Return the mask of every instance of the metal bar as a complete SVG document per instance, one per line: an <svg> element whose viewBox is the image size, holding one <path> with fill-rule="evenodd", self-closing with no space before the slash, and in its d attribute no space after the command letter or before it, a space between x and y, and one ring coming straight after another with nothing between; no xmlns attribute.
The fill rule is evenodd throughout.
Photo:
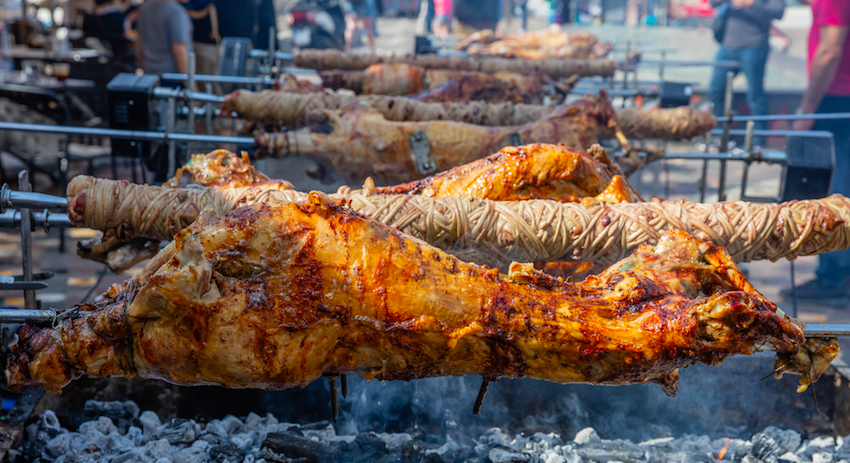
<svg viewBox="0 0 850 463"><path fill-rule="evenodd" d="M174 133L176 128L176 98L171 96L168 100L166 135ZM176 151L176 146L173 140L168 140L168 176L171 177L175 174L177 168Z"/></svg>
<svg viewBox="0 0 850 463"><path fill-rule="evenodd" d="M189 74L187 82L187 88L188 92L186 93L188 100L187 104L189 109L188 114L188 119L187 123L189 132L194 134L195 117L194 104L196 100L194 98L196 87L195 77L196 63L196 56L194 52L190 52L188 55L188 66ZM189 155L193 154L194 148L194 143L190 141L187 145L187 150Z"/></svg>
<svg viewBox="0 0 850 463"><path fill-rule="evenodd" d="M736 69L740 67L740 62L731 60L703 61L690 61L686 60L674 61L666 60L668 61L660 60L641 60L639 65L645 65L649 66L656 65L675 67L689 67L710 66L720 68Z"/></svg>
<svg viewBox="0 0 850 463"><path fill-rule="evenodd" d="M22 255L24 281L32 281L33 271L32 240L32 229L30 209L26 208L20 208L21 219ZM19 190L23 192L31 192L31 187L28 171L23 170L18 174ZM24 291L24 308L29 309L36 309L35 289L28 289Z"/></svg>
<svg viewBox="0 0 850 463"><path fill-rule="evenodd" d="M56 318L57 314L55 310L11 309L0 309L0 323L38 323L51 322Z"/></svg>
<svg viewBox="0 0 850 463"><path fill-rule="evenodd" d="M724 115L730 119L724 123L721 137L720 146L720 151L728 151L729 147L729 132L731 128L732 106L733 91L732 86L735 73L731 72L727 72L726 77L726 83L724 103ZM726 160L720 160L720 167L718 185L718 201L725 201L725 188L727 168L727 164Z"/></svg>
<svg viewBox="0 0 850 463"><path fill-rule="evenodd" d="M805 337L850 337L850 325L844 324L806 324L805 333Z"/></svg>
<svg viewBox="0 0 850 463"><path fill-rule="evenodd" d="M799 136L810 137L827 138L835 136L831 132L825 131L817 131L811 130L807 131L791 130L757 130L753 130L753 135L758 136ZM744 136L748 133L743 129L732 129L728 131L729 135L736 136ZM713 135L722 135L723 131L719 129L715 129L709 133Z"/></svg>
<svg viewBox="0 0 850 463"><path fill-rule="evenodd" d="M183 134L147 131L139 131L111 129L64 126L18 123L0 122L0 130L14 130L39 133L82 135L127 139L158 141L195 141L217 143L253 144L254 140L250 137L241 137L198 134Z"/></svg>
<svg viewBox="0 0 850 463"><path fill-rule="evenodd" d="M66 213L51 213L46 210L42 212L31 212L31 229L43 228L48 231L51 228L71 228L75 227ZM22 228L22 216L21 211L13 210L9 210L0 215L0 229L17 229Z"/></svg>
<svg viewBox="0 0 850 463"><path fill-rule="evenodd" d="M850 112L843 112L839 113L829 113L807 114L790 114L764 115L736 116L733 118L737 121L778 121L785 120L789 121L800 120L822 120L845 119L850 119ZM717 117L717 122L726 122L729 120L725 117Z"/></svg>
<svg viewBox="0 0 850 463"><path fill-rule="evenodd" d="M625 56L623 62L623 72L624 74L623 79L623 90L626 90L628 87L628 56L630 52L631 40L627 40L625 47Z"/></svg>
<svg viewBox="0 0 850 463"><path fill-rule="evenodd" d="M20 208L41 209L47 208L52 209L67 209L67 199L63 197L54 196L41 193L27 192L22 192L13 190L5 183L0 190L0 212L4 212L7 209L16 209Z"/></svg>
<svg viewBox="0 0 850 463"><path fill-rule="evenodd" d="M483 403L484 398L488 389L490 381L488 378L484 377L481 385L473 407L473 414L478 414Z"/></svg>

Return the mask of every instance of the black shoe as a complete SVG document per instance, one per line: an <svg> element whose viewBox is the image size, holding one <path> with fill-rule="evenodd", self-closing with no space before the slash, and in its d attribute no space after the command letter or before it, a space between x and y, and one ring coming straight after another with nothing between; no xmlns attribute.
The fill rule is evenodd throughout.
<svg viewBox="0 0 850 463"><path fill-rule="evenodd" d="M791 287L780 290L779 294L784 300L789 301L795 297L799 301L819 302L822 303L846 302L850 305L850 292L846 281L842 280L827 280L820 278L816 278L796 287L793 291Z"/></svg>

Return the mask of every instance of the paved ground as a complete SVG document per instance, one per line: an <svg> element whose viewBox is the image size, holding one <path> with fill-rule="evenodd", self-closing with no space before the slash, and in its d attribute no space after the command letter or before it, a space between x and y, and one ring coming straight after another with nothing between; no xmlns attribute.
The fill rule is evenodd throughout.
<svg viewBox="0 0 850 463"><path fill-rule="evenodd" d="M105 290L109 284L120 281L128 276L103 273L100 265L77 258L73 252L77 240L94 235L90 230L69 230L69 253L57 253L58 237L56 230L48 236L38 231L34 255L38 271L53 271L57 276L50 281L50 288L38 294L44 306L66 307L82 301L90 290L95 295ZM620 46L629 38L645 49L674 48L669 55L671 59L709 60L717 49L707 31L689 29L605 27L576 27L571 30L589 30L605 40L613 40ZM702 162L668 161L656 165L632 179L645 197L659 196L674 199L681 198L698 199L697 182ZM788 15L782 26L795 42L788 53L774 52L770 59L767 80L768 88L801 89L805 82L804 62L806 17L803 10ZM789 312L793 313L792 303L779 299L778 291L790 285L790 265L787 261L775 262L758 262L745 265L751 280L758 289ZM415 27L415 20L403 18L381 18L378 23L380 35L377 43L380 53L404 53L413 50L413 39L410 33ZM286 163L268 161L260 164L261 169L273 176L295 181L301 189L336 190L337 182L321 183L308 178L302 173L309 164L301 159ZM4 232L0 234L0 273L9 274L19 273L21 256L18 235ZM799 316L807 322L850 322L850 309L800 304ZM775 195L778 190L778 169L759 165L752 172L749 194ZM698 82L704 85L708 79L708 70L704 68L681 68L669 71L670 78ZM812 277L816 264L816 258L803 258L796 261L796 277L798 284ZM741 168L734 164L730 166L730 199L737 199ZM19 292L0 292L3 305L22 306L22 300ZM709 170L709 201L716 200L717 165ZM688 144L671 145L671 150L692 151L695 146ZM41 178L36 190L56 192ZM8 172L16 172L15 164L4 156L3 161ZM546 26L541 18L532 18L530 29ZM109 177L109 171L104 168L98 174ZM507 25L507 29L516 28L517 23ZM129 179L125 168L122 175Z"/></svg>

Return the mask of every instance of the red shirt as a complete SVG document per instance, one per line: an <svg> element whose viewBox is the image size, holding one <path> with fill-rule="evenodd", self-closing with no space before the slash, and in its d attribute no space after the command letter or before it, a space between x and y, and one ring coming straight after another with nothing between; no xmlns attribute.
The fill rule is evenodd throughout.
<svg viewBox="0 0 850 463"><path fill-rule="evenodd" d="M811 65L820 40L820 26L850 27L850 0L813 0L811 4L813 16L813 22L810 30L808 44L808 58L807 62L809 77L811 73ZM843 56L836 75L827 93L828 95L845 96L850 95L850 35L849 33L843 49Z"/></svg>

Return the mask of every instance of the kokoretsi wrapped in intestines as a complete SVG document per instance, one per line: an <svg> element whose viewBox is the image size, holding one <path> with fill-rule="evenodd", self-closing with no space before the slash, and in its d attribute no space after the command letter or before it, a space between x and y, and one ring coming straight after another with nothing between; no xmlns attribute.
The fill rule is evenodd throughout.
<svg viewBox="0 0 850 463"><path fill-rule="evenodd" d="M400 380L439 376L527 377L563 383L579 382L606 385L658 382L669 395L677 392L678 369L700 362L715 365L730 355L753 353L759 345L773 344L784 370L803 373L805 385L817 378L838 348L834 341L807 349L801 323L782 314L748 283L724 250L677 231L669 232L655 246L647 245L601 274L575 285L540 273L529 264L515 264L508 275L467 263L341 206L319 193L311 193L305 203L247 205L214 220L207 211L149 263L143 272L93 301L59 317L51 328L22 327L8 360L7 379L11 388L40 384L55 393L80 376L142 376L184 385L218 385L235 388L281 389L305 385L325 374L358 374L368 378Z"/></svg>

